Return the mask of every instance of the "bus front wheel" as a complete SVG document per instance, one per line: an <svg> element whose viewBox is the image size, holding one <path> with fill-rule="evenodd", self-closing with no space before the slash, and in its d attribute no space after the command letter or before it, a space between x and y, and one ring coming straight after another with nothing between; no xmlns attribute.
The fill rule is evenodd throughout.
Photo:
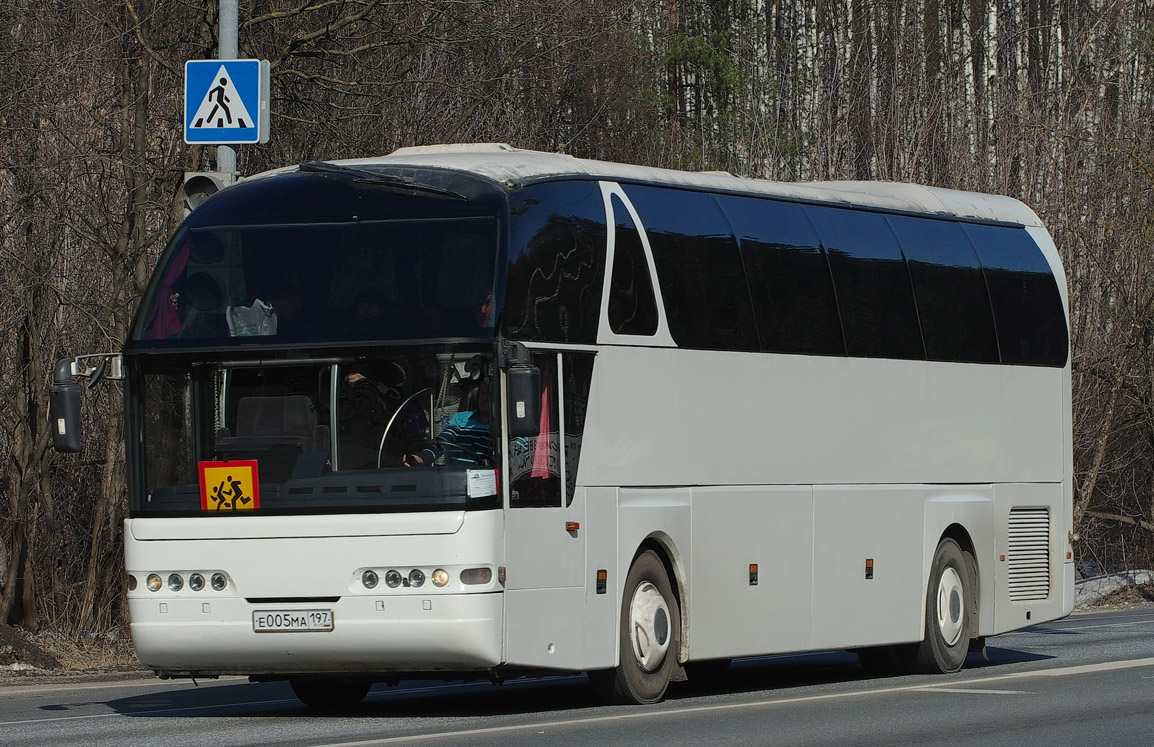
<svg viewBox="0 0 1154 747"><path fill-rule="evenodd" d="M638 556L628 574L624 588L620 628L620 664L614 669L590 673L590 680L598 694L604 701L620 704L646 704L660 701L677 667L680 632L680 610L664 565L653 551L647 550Z"/></svg>
<svg viewBox="0 0 1154 747"><path fill-rule="evenodd" d="M330 711L351 708L360 703L366 696L372 684L369 680L308 677L310 678L291 678L290 683L295 695L306 705L316 709Z"/></svg>
<svg viewBox="0 0 1154 747"><path fill-rule="evenodd" d="M947 538L940 542L932 563L927 592L925 615L925 634L917 653L917 670L930 673L954 673L962 667L969 649L971 634L971 610L974 600L972 596L974 586L965 554L955 540Z"/></svg>

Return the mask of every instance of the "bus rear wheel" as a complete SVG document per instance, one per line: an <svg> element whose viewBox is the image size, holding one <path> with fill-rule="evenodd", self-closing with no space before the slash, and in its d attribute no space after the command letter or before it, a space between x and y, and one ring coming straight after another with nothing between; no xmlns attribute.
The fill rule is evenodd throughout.
<svg viewBox="0 0 1154 747"><path fill-rule="evenodd" d="M331 711L352 708L361 702L367 694L372 684L369 680L328 678L291 678L290 683L295 695L306 705L319 710Z"/></svg>
<svg viewBox="0 0 1154 747"><path fill-rule="evenodd" d="M958 671L962 666L970 647L974 585L966 555L954 539L946 538L939 543L931 568L926 599L924 639L918 647L916 669L928 673L948 673Z"/></svg>
<svg viewBox="0 0 1154 747"><path fill-rule="evenodd" d="M653 551L647 550L637 557L627 576L621 611L619 665L613 669L590 673L590 680L599 696L607 702L619 704L643 704L661 701L676 669L680 635L680 609L664 565Z"/></svg>

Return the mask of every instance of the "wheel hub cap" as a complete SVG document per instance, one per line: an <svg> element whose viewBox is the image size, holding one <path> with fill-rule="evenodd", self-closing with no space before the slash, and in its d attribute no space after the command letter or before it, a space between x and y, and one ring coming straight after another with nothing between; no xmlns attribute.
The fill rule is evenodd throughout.
<svg viewBox="0 0 1154 747"><path fill-rule="evenodd" d="M657 588L651 582L644 582L637 587L630 605L630 635L633 653L640 668L647 672L656 671L662 665L670 645L670 613L665 600Z"/></svg>
<svg viewBox="0 0 1154 747"><path fill-rule="evenodd" d="M964 616L963 611L964 597L961 579L956 570L949 566L943 572L938 585L936 612L938 628L942 638L947 645L953 646L962 638Z"/></svg>

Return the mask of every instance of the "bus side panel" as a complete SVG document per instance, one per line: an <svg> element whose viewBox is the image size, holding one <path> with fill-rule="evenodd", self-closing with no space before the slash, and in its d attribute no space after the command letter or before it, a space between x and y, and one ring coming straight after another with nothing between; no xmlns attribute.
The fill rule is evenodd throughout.
<svg viewBox="0 0 1154 747"><path fill-rule="evenodd" d="M581 482L586 485L941 484L1060 481L1063 474L1063 370L1038 367L1010 367L885 360L658 349L608 347L599 352L591 391L581 458Z"/></svg>
<svg viewBox="0 0 1154 747"><path fill-rule="evenodd" d="M917 641L922 638L923 564L923 513L924 489L889 486L814 486L813 649L842 648Z"/></svg>
<svg viewBox="0 0 1154 747"><path fill-rule="evenodd" d="M623 562L618 554L618 490L611 488L578 488L576 492L584 494L587 507L585 523L582 528L586 544L586 598L584 638L585 644L584 667L591 670L611 668L617 664L619 633L618 603L625 578L618 570ZM604 591L599 593L596 585L597 573L605 570L606 578Z"/></svg>
<svg viewBox="0 0 1154 747"><path fill-rule="evenodd" d="M585 599L580 589L565 588L506 590L506 648L508 665L565 670L580 670L584 668L583 628Z"/></svg>
<svg viewBox="0 0 1154 747"><path fill-rule="evenodd" d="M583 628L586 590L585 568L585 504L579 492L569 506L529 506L508 509L506 516L505 564L507 569L506 596L507 623L505 647L508 665L560 669L581 669L584 657ZM573 532L567 529L574 522L579 528Z"/></svg>
<svg viewBox="0 0 1154 747"><path fill-rule="evenodd" d="M995 486L997 554L995 573L996 596L994 606L993 635L1060 617L1066 614L1067 600L1073 591L1065 557L1069 521L1065 513L1064 489L1061 483L1045 484L1007 484ZM1037 555L1038 541L1044 537L1046 554L1045 573L1034 570L1032 557ZM1038 517L1042 511L1048 516L1049 531L1047 536L1031 516ZM1017 572L1012 574L1017 562Z"/></svg>
<svg viewBox="0 0 1154 747"><path fill-rule="evenodd" d="M1005 471L1007 478L999 482L1019 482L1056 483L1063 479L1064 457L1062 452L1069 437L1065 433L1063 401L1069 406L1068 392L1063 385L1067 375L1062 369L1038 369L1030 367L1003 367L1002 374L1001 410L999 418L1001 433L999 438L1001 458L1006 465L1013 465L1014 469Z"/></svg>
<svg viewBox="0 0 1154 747"><path fill-rule="evenodd" d="M807 486L760 487L739 486L693 489L693 564L689 578L689 659L729 658L754 654L808 649L811 635L811 582L813 571L813 490ZM757 565L755 578L750 566Z"/></svg>

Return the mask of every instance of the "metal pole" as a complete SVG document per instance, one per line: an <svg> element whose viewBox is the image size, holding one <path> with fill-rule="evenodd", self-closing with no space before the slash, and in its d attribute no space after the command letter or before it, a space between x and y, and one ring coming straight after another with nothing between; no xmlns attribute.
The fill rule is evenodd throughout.
<svg viewBox="0 0 1154 747"><path fill-rule="evenodd" d="M219 36L218 59L231 60L238 58L238 0L219 0ZM233 147L222 145L217 147L217 170L226 173L229 184L235 182L237 174L236 159L236 153Z"/></svg>

